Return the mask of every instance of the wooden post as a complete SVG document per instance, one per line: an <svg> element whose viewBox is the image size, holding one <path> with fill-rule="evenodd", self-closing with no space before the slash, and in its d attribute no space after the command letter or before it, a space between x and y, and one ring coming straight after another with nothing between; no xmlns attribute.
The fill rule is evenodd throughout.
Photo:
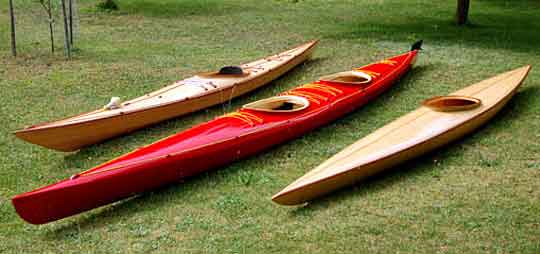
<svg viewBox="0 0 540 254"><path fill-rule="evenodd" d="M457 25L463 25L467 23L468 21L468 14L470 2L470 0L457 0L456 20Z"/></svg>
<svg viewBox="0 0 540 254"><path fill-rule="evenodd" d="M61 1L62 5L62 10L64 22L64 41L65 53L68 59L71 59L71 49L69 39L69 33L68 20L66 12L65 0L63 0Z"/></svg>
<svg viewBox="0 0 540 254"><path fill-rule="evenodd" d="M13 1L11 0L9 0L9 7L11 26L11 47L12 55L15 57L17 54L16 47L15 28L15 18L13 8Z"/></svg>

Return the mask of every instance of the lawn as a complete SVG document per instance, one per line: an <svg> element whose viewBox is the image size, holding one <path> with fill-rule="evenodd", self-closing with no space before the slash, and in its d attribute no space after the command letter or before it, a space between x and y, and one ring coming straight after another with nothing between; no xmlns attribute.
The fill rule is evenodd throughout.
<svg viewBox="0 0 540 254"><path fill-rule="evenodd" d="M97 1L79 0L80 24L73 61L63 60L60 19L57 28L57 54L50 55L45 16L37 3L28 0L16 1L19 57L10 57L7 0L0 3L0 86L2 91L0 141L0 253L393 253L540 253L540 2L532 0L472 0L470 13L471 25L456 28L452 23L456 1L358 0L336 1L314 0L279 0L259 1L237 0L119 0L120 12L99 12L94 7ZM256 156L167 187L56 222L39 226L27 224L18 217L9 201L12 196L55 182L139 147L235 109L248 102L267 97L329 73L345 70L403 52L417 39L425 39L425 46L416 67L395 87L368 105L324 127ZM301 207L281 207L270 201L272 195L343 148L403 114L417 108L421 100L436 95L442 95L499 73L525 65L533 64L531 73L514 99L488 124L462 140ZM195 73L244 62L274 53L315 38L321 41L313 59L268 85L233 101L71 153L56 152L17 140L11 132L23 126L76 114L102 106L114 95L126 99L143 94Z"/></svg>

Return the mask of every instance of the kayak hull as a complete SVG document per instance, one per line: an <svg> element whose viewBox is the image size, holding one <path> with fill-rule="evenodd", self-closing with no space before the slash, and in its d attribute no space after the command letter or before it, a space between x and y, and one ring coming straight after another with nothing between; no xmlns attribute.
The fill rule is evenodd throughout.
<svg viewBox="0 0 540 254"><path fill-rule="evenodd" d="M453 113L444 112L432 113L430 109L423 107L393 122L360 140L343 150L272 197L273 202L283 205L299 205L343 187L351 185L370 176L445 145L465 136L486 123L492 118L503 108L516 92L530 69L530 65L489 79L496 83L502 81L498 78L506 74L509 85L502 90L506 89L496 102L489 102L475 110ZM429 129L430 134L412 135L408 136L397 132L406 132L421 128L421 123L409 128L406 126L427 114L425 113L430 111L432 121L424 123L424 129ZM455 122L439 120L452 114L460 114ZM471 86L455 93L457 95L464 95L471 96ZM488 97L496 93L484 92L479 99L487 101ZM489 84L481 89L490 89ZM435 126L447 124L451 126Z"/></svg>
<svg viewBox="0 0 540 254"><path fill-rule="evenodd" d="M254 74L252 78L230 78L223 87L213 92L203 92L199 95L191 96L178 100L173 100L150 106L142 104L139 109L135 109L128 112L121 112L103 117L88 118L89 115L99 115L101 110L88 113L55 122L43 124L19 130L14 133L17 137L28 142L56 150L65 152L74 151L86 146L101 142L116 136L122 135L165 120L184 115L224 102L244 94L264 85L281 76L310 57L318 41L312 41L290 51L297 50L283 62L275 66L263 74ZM135 103L145 99L142 97L131 100ZM78 120L81 116L85 118Z"/></svg>
<svg viewBox="0 0 540 254"><path fill-rule="evenodd" d="M393 58L396 63L392 65L378 63L361 68L365 71L378 71L377 76L371 84L365 87L346 85L320 81L298 87L283 94L301 94L311 101L310 106L299 112L281 113L275 114L244 109L221 116L209 122L200 124L189 129L156 142L57 183L14 197L12 202L19 215L25 220L33 224L41 224L57 220L119 200L161 186L177 182L205 171L223 166L233 161L259 153L273 146L292 139L329 122L359 107L389 88L410 69L411 63L416 56L417 50Z"/></svg>

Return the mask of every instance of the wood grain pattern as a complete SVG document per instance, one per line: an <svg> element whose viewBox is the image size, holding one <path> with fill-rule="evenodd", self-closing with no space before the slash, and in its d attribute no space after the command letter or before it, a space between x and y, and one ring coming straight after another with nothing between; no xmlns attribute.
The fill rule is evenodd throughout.
<svg viewBox="0 0 540 254"><path fill-rule="evenodd" d="M467 96L476 98L481 101L481 105L474 108L467 108L463 110L446 112L433 110L423 106L377 130L341 151L273 196L273 201L285 205L297 205L357 181L400 163L423 154L464 136L491 119L512 97L530 70L530 65L504 73L452 93L453 96Z"/></svg>
<svg viewBox="0 0 540 254"><path fill-rule="evenodd" d="M94 144L112 137L124 134L161 121L186 114L224 102L253 90L275 79L309 58L318 41L311 41L290 50L246 64L240 66L250 75L234 75L230 77L222 75L204 75L196 76L176 82L171 85L148 94L122 103L120 108L111 110L97 110L61 120L32 126L15 132L16 136L28 142L61 151L73 151L89 145Z"/></svg>

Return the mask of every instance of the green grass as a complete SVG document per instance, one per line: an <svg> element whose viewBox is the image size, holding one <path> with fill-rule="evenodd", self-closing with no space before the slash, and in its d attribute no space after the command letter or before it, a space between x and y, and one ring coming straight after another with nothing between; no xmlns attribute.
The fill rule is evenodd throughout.
<svg viewBox="0 0 540 254"><path fill-rule="evenodd" d="M61 27L57 26L57 54L50 55L45 19L38 4L17 0L19 57L10 58L8 25L0 26L0 84L2 90L0 140L0 253L322 253L540 253L540 48L540 2L531 0L478 0L471 3L471 26L455 27L452 22L456 1L318 1L120 0L120 11L109 13L96 12L95 1L80 1L80 30L73 61L63 61ZM18 217L10 203L12 196L62 179L156 140L235 109L245 103L272 95L326 74L344 70L404 52L414 40L425 38L425 48L416 68L394 88L366 106L324 127L261 154L177 184L60 221L41 226L28 225ZM444 94L496 74L526 64L533 64L533 70L515 98L487 125L462 140L302 207L282 207L271 203L270 197L289 183L343 148L399 116L416 108L421 100L434 95ZM104 105L113 94L125 99L143 94L195 73L255 59L314 38L322 39L314 59L267 86L231 102L161 124L72 153L55 152L17 140L10 132L26 125L72 115ZM0 24L8 24L7 1L0 3Z"/></svg>

